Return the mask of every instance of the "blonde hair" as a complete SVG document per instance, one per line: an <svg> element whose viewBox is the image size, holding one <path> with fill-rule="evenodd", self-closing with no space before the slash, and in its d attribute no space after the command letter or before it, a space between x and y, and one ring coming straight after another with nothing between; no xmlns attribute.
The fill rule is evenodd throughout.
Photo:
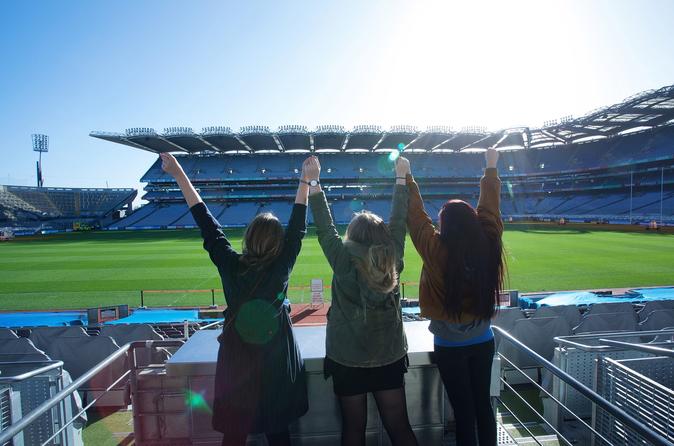
<svg viewBox="0 0 674 446"><path fill-rule="evenodd" d="M356 259L356 266L371 290L383 293L389 293L396 287L398 280L398 273L396 269L396 255L394 243L388 227L380 217L368 211L364 211L356 214L349 224L346 233L346 239L368 247L367 256L363 259Z"/></svg>
<svg viewBox="0 0 674 446"><path fill-rule="evenodd" d="M240 261L247 266L256 269L260 269L266 266L270 263L280 254L283 247L284 235L283 227L277 218L272 213L260 213L249 224L244 232L242 254Z"/></svg>

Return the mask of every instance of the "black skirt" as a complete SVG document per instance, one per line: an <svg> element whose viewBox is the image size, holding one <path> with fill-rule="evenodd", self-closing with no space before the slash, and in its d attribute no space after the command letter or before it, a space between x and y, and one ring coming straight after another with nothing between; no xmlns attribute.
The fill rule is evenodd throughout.
<svg viewBox="0 0 674 446"><path fill-rule="evenodd" d="M389 390L404 387L404 375L407 371L409 360L406 354L404 357L390 364L378 367L367 368L361 367L351 367L340 364L326 357L324 361L324 373L325 379L332 377L334 393L338 396L351 396L380 391L385 390Z"/></svg>

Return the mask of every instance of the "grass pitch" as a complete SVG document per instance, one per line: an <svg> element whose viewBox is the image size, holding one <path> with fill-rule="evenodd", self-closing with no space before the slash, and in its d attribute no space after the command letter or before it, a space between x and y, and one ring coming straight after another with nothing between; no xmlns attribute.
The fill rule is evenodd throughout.
<svg viewBox="0 0 674 446"><path fill-rule="evenodd" d="M0 244L0 310L67 309L121 304L140 305L140 290L186 290L222 288L217 273L202 247L199 233L195 230L163 231L75 233L47 237L41 240L18 240ZM634 232L587 230L571 227L513 225L507 228L504 238L508 255L509 287L525 292L534 291L674 285L674 235ZM308 302L311 296L307 286L312 278L322 278L326 285L330 283L331 272L311 229L291 277L290 299L295 302ZM175 306L209 305L211 301L210 293L171 292L164 294L146 294L146 306ZM415 299L421 266L420 258L408 238L405 257L406 267L400 279L406 283L406 295ZM241 246L242 230L230 230L226 233L236 248ZM216 303L223 304L222 292L216 292Z"/></svg>

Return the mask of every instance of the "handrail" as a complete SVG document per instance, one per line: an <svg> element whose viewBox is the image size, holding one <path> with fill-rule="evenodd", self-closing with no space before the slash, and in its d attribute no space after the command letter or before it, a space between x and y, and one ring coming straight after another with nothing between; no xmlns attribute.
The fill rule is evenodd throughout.
<svg viewBox="0 0 674 446"><path fill-rule="evenodd" d="M218 320L216 321L200 327L199 330L203 330L208 329L219 324L224 323L224 318L220 320Z"/></svg>
<svg viewBox="0 0 674 446"><path fill-rule="evenodd" d="M619 420L652 443L656 445L669 446L671 442L650 429L644 424L617 406L611 403L570 375L557 367L552 363L521 342L505 330L497 326L491 326L497 333L525 353L540 365L562 380L592 402Z"/></svg>
<svg viewBox="0 0 674 446"><path fill-rule="evenodd" d="M54 439L70 425L82 415L101 398L108 392L116 386L117 384L130 375L131 371L132 370L128 370L111 384L100 394L91 401L83 408L76 414L73 415L69 421L65 423L55 432L46 440L40 446L45 446L49 444L50 441Z"/></svg>
<svg viewBox="0 0 674 446"><path fill-rule="evenodd" d="M24 362L21 362L21 365L49 363L44 366L18 375L10 376L0 376L0 383L6 383L19 382L25 380L52 370L58 368L63 367L63 361L28 361ZM0 367L4 364L16 364L16 362L0 362Z"/></svg>
<svg viewBox="0 0 674 446"><path fill-rule="evenodd" d="M584 420L576 414L557 398L540 384L532 378L505 356L500 355L500 358L511 366L514 370L518 372L525 378L535 386L538 390L542 392L559 406L561 407L580 423L584 427L600 438L604 442L608 443L608 441L598 432ZM534 411L545 423L549 425L549 423L543 415L534 410ZM500 381L505 381L502 377Z"/></svg>
<svg viewBox="0 0 674 446"><path fill-rule="evenodd" d="M25 415L15 424L10 425L8 429L0 433L0 445L10 441L17 435L46 412L73 393L80 387L120 357L127 353L131 348L150 347L154 345L158 345L170 347L183 345L182 341L162 340L150 340L148 341L136 341L125 344L118 349L75 380L69 385Z"/></svg>
<svg viewBox="0 0 674 446"><path fill-rule="evenodd" d="M633 331L609 332L594 332L569 336L562 336L554 337L553 339L557 344L575 348L589 352L601 352L613 350L616 347L612 347L604 345L591 345L583 344L573 340L592 339L602 338L602 339L627 337L644 336L674 335L674 329L667 330Z"/></svg>
<svg viewBox="0 0 674 446"><path fill-rule="evenodd" d="M623 347L628 349L635 350L650 353L661 356L674 357L674 350L664 348L651 345L636 344L632 343L617 341L606 339L600 339L600 341L612 346Z"/></svg>

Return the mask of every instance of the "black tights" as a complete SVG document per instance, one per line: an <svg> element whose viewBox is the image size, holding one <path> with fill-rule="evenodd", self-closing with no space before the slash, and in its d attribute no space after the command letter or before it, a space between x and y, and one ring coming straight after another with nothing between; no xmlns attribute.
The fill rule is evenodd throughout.
<svg viewBox="0 0 674 446"><path fill-rule="evenodd" d="M456 446L468 445L495 446L497 434L495 418L491 404L490 395L491 367L495 349L493 340L487 342L463 347L445 347L435 346L435 357L448 397L453 409L456 422ZM476 426L478 434L476 439Z"/></svg>
<svg viewBox="0 0 674 446"><path fill-rule="evenodd" d="M380 416L391 441L394 446L417 446L417 441L409 423L404 388L373 392ZM367 421L367 393L353 396L339 397L342 417L342 438L341 445L346 446L360 446L365 445L365 436Z"/></svg>
<svg viewBox="0 0 674 446"><path fill-rule="evenodd" d="M280 433L265 433L266 438L269 446L290 446L291 444L288 430ZM241 434L239 435L227 435L223 437L222 446L245 446L247 439L248 434Z"/></svg>

